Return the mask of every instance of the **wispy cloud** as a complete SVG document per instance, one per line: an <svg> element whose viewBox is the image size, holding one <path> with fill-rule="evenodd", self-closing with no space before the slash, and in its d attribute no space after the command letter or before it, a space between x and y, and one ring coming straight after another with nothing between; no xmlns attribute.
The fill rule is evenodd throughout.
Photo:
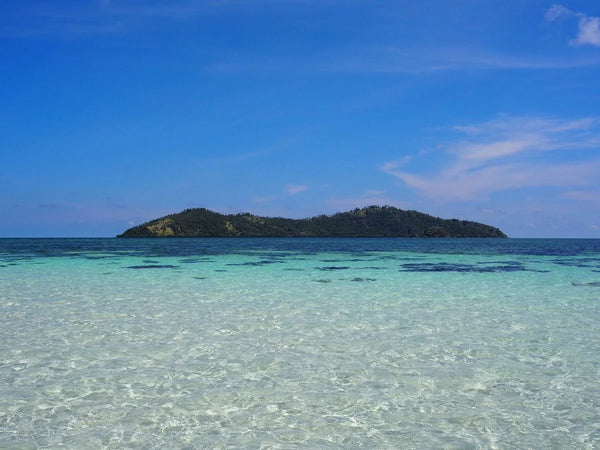
<svg viewBox="0 0 600 450"><path fill-rule="evenodd" d="M4 6L0 14L0 36L16 38L47 37L56 37L63 38L82 37L91 35L119 33L125 29L124 23L118 16L106 13L106 7L101 3L95 4L79 3L67 4L60 2L42 2L38 3L22 2L13 2L12 4Z"/></svg>
<svg viewBox="0 0 600 450"><path fill-rule="evenodd" d="M551 22L563 17L567 17L575 15L573 11L563 6L558 4L554 4L549 8L545 14L545 19L550 22Z"/></svg>
<svg viewBox="0 0 600 450"><path fill-rule="evenodd" d="M383 75L404 74L413 75L470 70L484 71L511 70L557 70L600 65L600 56L575 56L569 57L545 56L526 54L504 54L486 50L481 50L468 47L420 48L409 48L391 45L382 47L365 47L337 48L334 52L315 54L310 56L304 55L262 56L244 55L209 63L202 67L205 72L222 74L253 73L265 76L279 75L288 73L301 74L305 73L328 74L379 74Z"/></svg>
<svg viewBox="0 0 600 450"><path fill-rule="evenodd" d="M309 189L309 186L306 185L288 184L285 187L285 192L286 192L290 195L296 195Z"/></svg>
<svg viewBox="0 0 600 450"><path fill-rule="evenodd" d="M46 37L71 38L97 34L103 34L128 31L142 27L149 23L154 24L158 21L178 20L190 20L206 14L231 11L236 9L242 10L251 5L258 7L266 3L262 0L189 0L147 1L98 0L90 2L45 1L41 0L29 2L11 2L0 6L0 36L19 37ZM270 3L285 4L291 2L311 4L313 0L270 0Z"/></svg>
<svg viewBox="0 0 600 450"><path fill-rule="evenodd" d="M139 222L167 214L167 210L148 209L137 207L133 207L123 204L100 200L95 200L84 203L69 201L38 203L27 203L7 205L0 205L7 210L19 211L18 217L22 222L38 221L42 220L43 223L86 223L120 221L124 223L130 220L135 220ZM43 220L39 215L39 210L43 211Z"/></svg>
<svg viewBox="0 0 600 450"><path fill-rule="evenodd" d="M561 198L582 202L600 204L600 189L596 190L573 190L565 192L561 196Z"/></svg>
<svg viewBox="0 0 600 450"><path fill-rule="evenodd" d="M442 153L421 155L421 163L423 157L436 159L448 158L447 164L438 172L426 174L416 173L405 168L406 161L390 161L382 163L380 170L401 180L409 186L432 198L457 201L485 198L494 192L531 187L561 187L570 189L579 186L593 186L599 184L597 175L600 171L600 159L596 150L600 148L600 118L587 118L572 120L564 120L529 117L503 117L481 124L454 127L463 137L445 145ZM424 165L431 164L432 160L426 160ZM565 156L569 156L569 162L564 162Z"/></svg>
<svg viewBox="0 0 600 450"><path fill-rule="evenodd" d="M470 70L557 70L600 65L600 58L596 55L579 55L559 56L555 54L540 54L538 50L534 52L520 51L505 53L467 43L430 46L417 44L411 41L402 43L390 41L381 45L357 45L346 47L337 47L332 51L317 52L310 55L265 55L240 54L207 64L203 68L206 72L227 73L257 73L261 75L278 75L288 73L306 73L397 74L418 74ZM545 19L551 22L567 17L577 18L579 22L579 29L577 37L571 41L571 45L600 45L600 18L573 11L561 5L554 5L546 12Z"/></svg>
<svg viewBox="0 0 600 450"><path fill-rule="evenodd" d="M142 27L147 23L154 23L159 20L187 20L220 8L231 7L231 2L219 0L175 0L167 2L124 2L108 0L98 0L94 2L15 2L2 8L0 16L0 35L10 37L23 38L40 37L73 38L123 32Z"/></svg>
<svg viewBox="0 0 600 450"><path fill-rule="evenodd" d="M578 19L578 33L575 39L570 40L570 45L585 45L600 46L600 17L590 16L584 13L576 12L556 3L545 13L545 19L550 22L553 22L562 18L575 17Z"/></svg>
<svg viewBox="0 0 600 450"><path fill-rule="evenodd" d="M276 199L278 197L272 196L268 196L264 197L252 197L251 200L253 203L257 203L260 204L270 202Z"/></svg>
<svg viewBox="0 0 600 450"><path fill-rule="evenodd" d="M220 0L171 0L167 2L145 2L131 3L115 2L104 0L104 7L109 8L112 13L127 16L139 16L165 18L188 19L196 15L212 11L219 8L226 7L231 7L239 2L235 2Z"/></svg>

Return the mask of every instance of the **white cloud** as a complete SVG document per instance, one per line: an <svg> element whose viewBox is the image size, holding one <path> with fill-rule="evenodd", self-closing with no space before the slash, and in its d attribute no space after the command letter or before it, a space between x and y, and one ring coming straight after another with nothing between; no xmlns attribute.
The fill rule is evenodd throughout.
<svg viewBox="0 0 600 450"><path fill-rule="evenodd" d="M306 185L287 184L289 185L286 185L285 190L289 195L296 195L300 193L308 190L310 188Z"/></svg>
<svg viewBox="0 0 600 450"><path fill-rule="evenodd" d="M577 37L573 42L576 45L586 45L600 46L600 17L591 17L581 16L579 19L579 29Z"/></svg>
<svg viewBox="0 0 600 450"><path fill-rule="evenodd" d="M547 21L552 22L560 18L575 16L578 18L578 33L576 38L570 41L570 45L585 45L600 46L600 17L590 16L580 12L575 12L559 4L555 4L546 12L545 17Z"/></svg>
<svg viewBox="0 0 600 450"><path fill-rule="evenodd" d="M550 22L554 21L562 17L566 17L574 15L575 13L569 9L563 6L558 4L553 4L545 14L545 19Z"/></svg>
<svg viewBox="0 0 600 450"><path fill-rule="evenodd" d="M597 185L600 171L600 158L588 150L600 149L600 121L597 117L574 120L563 120L521 117L503 117L486 123L467 126L455 127L455 130L467 135L467 139L458 140L448 144L444 156L450 158L450 162L437 173L423 174L412 172L403 167L401 163L389 162L382 163L380 170L401 180L409 186L432 198L457 201L486 198L494 192L533 187L557 187L570 188ZM439 158L440 154L426 155L426 157ZM583 152L574 159L573 152Z"/></svg>

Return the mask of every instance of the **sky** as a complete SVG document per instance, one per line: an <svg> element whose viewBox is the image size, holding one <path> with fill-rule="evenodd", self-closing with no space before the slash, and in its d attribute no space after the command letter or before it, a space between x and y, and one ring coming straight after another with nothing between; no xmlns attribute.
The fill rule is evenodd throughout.
<svg viewBox="0 0 600 450"><path fill-rule="evenodd" d="M19 0L0 3L0 237L82 237L113 236L133 225L188 208L203 207L224 213L248 212L260 215L298 218L338 212L371 205L390 205L443 217L473 220L497 226L511 237L600 237L600 2L527 0L362 0Z"/></svg>

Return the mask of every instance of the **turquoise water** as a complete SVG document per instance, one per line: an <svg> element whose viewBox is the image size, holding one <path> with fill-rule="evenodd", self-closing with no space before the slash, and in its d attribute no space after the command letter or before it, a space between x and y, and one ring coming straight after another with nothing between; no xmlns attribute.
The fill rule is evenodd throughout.
<svg viewBox="0 0 600 450"><path fill-rule="evenodd" d="M0 448L583 448L600 448L600 240L211 239L155 240L80 239L20 240L3 239L0 248Z"/></svg>

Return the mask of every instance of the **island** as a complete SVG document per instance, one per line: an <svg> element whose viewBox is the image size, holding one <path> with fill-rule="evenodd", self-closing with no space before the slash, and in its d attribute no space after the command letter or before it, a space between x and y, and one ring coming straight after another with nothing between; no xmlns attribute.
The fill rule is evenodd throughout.
<svg viewBox="0 0 600 450"><path fill-rule="evenodd" d="M165 216L128 229L116 237L122 238L159 237L375 237L432 238L446 237L453 238L506 238L507 236L498 228L477 222L454 219L443 219L413 210L404 210L389 206L369 206L331 215L322 215L304 219L295 219L275 217L262 217L246 213L224 215L204 208L187 209L179 213Z"/></svg>

